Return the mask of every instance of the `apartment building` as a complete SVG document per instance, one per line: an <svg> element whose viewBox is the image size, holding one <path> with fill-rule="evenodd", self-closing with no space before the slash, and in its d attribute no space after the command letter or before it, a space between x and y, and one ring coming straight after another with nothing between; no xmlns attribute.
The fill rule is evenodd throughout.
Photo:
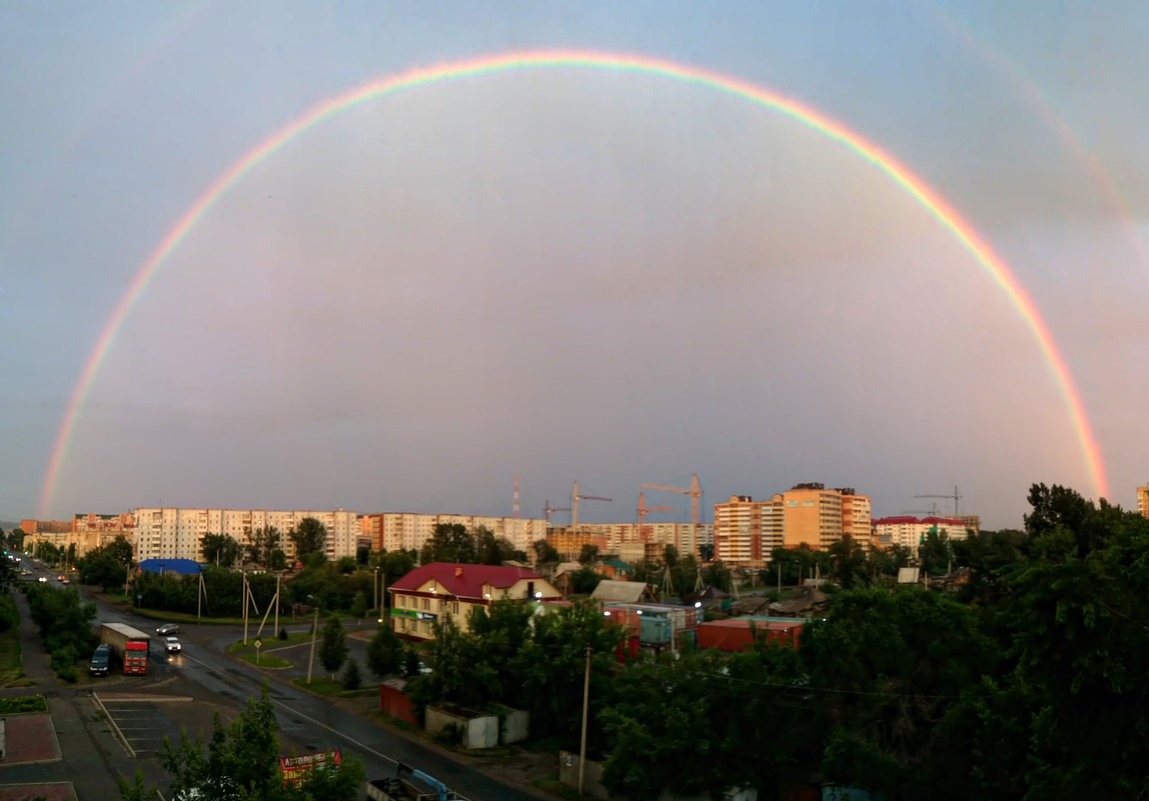
<svg viewBox="0 0 1149 801"><path fill-rule="evenodd" d="M442 524L460 524L472 532L481 527L489 529L495 537L507 539L515 549L530 553L533 542L547 537L548 523L542 519L476 516L451 514L378 513L363 515L361 525L363 536L371 538L372 550L419 550L433 535L436 526Z"/></svg>
<svg viewBox="0 0 1149 801"><path fill-rule="evenodd" d="M1149 518L1149 482L1145 486L1137 487L1137 500L1139 513L1143 516Z"/></svg>
<svg viewBox="0 0 1149 801"><path fill-rule="evenodd" d="M561 600L561 593L545 578L526 568L447 563L432 563L415 569L387 589L392 595L391 618L393 629L401 638L412 640L434 639L434 624L450 619L463 631L468 631L471 611L477 607L487 607L494 601L510 599L525 602L545 602Z"/></svg>
<svg viewBox="0 0 1149 801"><path fill-rule="evenodd" d="M229 535L243 545L250 544L253 531L275 527L281 534L281 546L290 559L295 558L294 547L288 535L304 518L315 518L326 530L325 555L332 560L355 555L361 527L358 513L342 510L296 510L292 511L174 508L140 508L135 510L137 534L136 541L136 558L140 560L152 558L181 558L203 561L202 540L208 533Z"/></svg>
<svg viewBox="0 0 1149 801"><path fill-rule="evenodd" d="M797 548L804 544L815 549L825 549L843 536L843 492L837 489L826 489L822 483L803 483L782 494L783 514L783 545L788 548Z"/></svg>
<svg viewBox="0 0 1149 801"><path fill-rule="evenodd" d="M569 558L577 557L583 543L598 544L602 553L620 553L625 546L633 544L646 544L658 546L660 554L667 544L674 546L682 555L696 554L700 545L712 544L714 540L714 523L700 523L697 528L691 523L582 523L572 526L552 526L547 535L548 541L563 555Z"/></svg>
<svg viewBox="0 0 1149 801"><path fill-rule="evenodd" d="M117 515L76 514L71 521L55 521L23 520L20 529L25 532L25 547L32 549L36 543L46 542L64 551L74 545L76 556L81 557L94 550L110 543L118 536L123 536L135 547L135 518L129 513Z"/></svg>
<svg viewBox="0 0 1149 801"><path fill-rule="evenodd" d="M775 496L771 500L755 501L750 495L730 496L728 502L716 504L714 530L715 557L728 565L751 567L765 567L773 550L783 544L783 521L781 496Z"/></svg>
<svg viewBox="0 0 1149 801"><path fill-rule="evenodd" d="M871 541L873 531L872 510L872 500L869 496L857 494L853 488L840 488L836 490L842 494L842 537L850 536L855 541L866 544Z"/></svg>
<svg viewBox="0 0 1149 801"><path fill-rule="evenodd" d="M948 539L967 539L968 529L965 521L959 518L930 516L920 519L914 516L893 516L876 520L873 524L875 537L884 544L906 546L916 550L924 537L935 525L939 534L945 534Z"/></svg>

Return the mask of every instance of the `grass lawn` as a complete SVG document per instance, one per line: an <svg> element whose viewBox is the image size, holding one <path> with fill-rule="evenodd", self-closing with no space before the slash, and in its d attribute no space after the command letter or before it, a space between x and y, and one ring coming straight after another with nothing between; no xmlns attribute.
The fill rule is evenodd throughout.
<svg viewBox="0 0 1149 801"><path fill-rule="evenodd" d="M239 658L250 664L268 668L285 668L292 667L294 663L271 654L262 653L256 662L256 655L253 651L249 653L246 652L239 655Z"/></svg>
<svg viewBox="0 0 1149 801"><path fill-rule="evenodd" d="M27 686L31 683L20 683L25 681L25 675L22 665L22 653L19 632L19 623L8 631L0 633L0 686Z"/></svg>
<svg viewBox="0 0 1149 801"><path fill-rule="evenodd" d="M311 685L307 683L306 677L300 677L293 680L294 685L320 695L348 697L367 696L377 695L379 691L377 683L366 686L362 686L357 690L346 690L342 682L337 680L333 681L325 675L314 675Z"/></svg>
<svg viewBox="0 0 1149 801"><path fill-rule="evenodd" d="M339 695L344 692L344 686L339 680L333 681L326 676L314 675L311 684L308 684L306 677L301 677L294 679L292 683L297 686L318 694L330 696Z"/></svg>
<svg viewBox="0 0 1149 801"><path fill-rule="evenodd" d="M266 653L277 648L291 645L310 640L312 636L309 632L302 632L289 635L286 640L281 640L277 637L265 635L261 638L263 644L262 651ZM241 640L228 647L228 652L235 654L247 651L254 652L254 635L249 635L247 646Z"/></svg>
<svg viewBox="0 0 1149 801"><path fill-rule="evenodd" d="M570 801L577 801L585 797L578 793L576 789L568 786L564 784L556 778L541 778L532 782L533 785L541 790L558 796L563 799L570 799Z"/></svg>
<svg viewBox="0 0 1149 801"><path fill-rule="evenodd" d="M20 697L0 698L0 715L25 713L46 712L47 710L46 702L43 696L38 695Z"/></svg>

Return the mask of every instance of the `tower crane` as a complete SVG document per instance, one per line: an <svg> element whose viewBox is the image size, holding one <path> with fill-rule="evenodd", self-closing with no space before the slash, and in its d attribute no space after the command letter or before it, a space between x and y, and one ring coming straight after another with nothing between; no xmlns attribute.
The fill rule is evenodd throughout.
<svg viewBox="0 0 1149 801"><path fill-rule="evenodd" d="M578 523L578 513L580 500L590 500L608 502L613 502L613 499L605 497L580 494L579 487L579 482L575 480L572 495L571 525L575 527Z"/></svg>
<svg viewBox="0 0 1149 801"><path fill-rule="evenodd" d="M694 548L696 556L699 548L700 500L703 492L696 472L692 478L691 489L655 484L641 484L640 489L654 489L690 495L692 500L692 515L694 542Z"/></svg>
<svg viewBox="0 0 1149 801"><path fill-rule="evenodd" d="M646 507L644 493L640 492L639 503L637 510L638 516L638 521L640 526L644 524L647 514L651 512L668 511L675 511L674 507L667 506L659 507Z"/></svg>
<svg viewBox="0 0 1149 801"><path fill-rule="evenodd" d="M954 504L954 518L959 517L959 503L962 497L959 493L958 487L955 485L953 495L941 494L921 494L913 496L916 498L931 498L952 500Z"/></svg>
<svg viewBox="0 0 1149 801"><path fill-rule="evenodd" d="M546 500L544 506L543 511L544 517L549 526L552 512L567 512L571 511L570 507L553 507L549 505L549 500Z"/></svg>

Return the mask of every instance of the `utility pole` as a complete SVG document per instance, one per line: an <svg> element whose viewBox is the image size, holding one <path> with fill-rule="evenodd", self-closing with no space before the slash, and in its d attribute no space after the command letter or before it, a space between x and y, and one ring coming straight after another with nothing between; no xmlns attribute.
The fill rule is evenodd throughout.
<svg viewBox="0 0 1149 801"><path fill-rule="evenodd" d="M277 581L275 597L275 635L278 636L280 630L279 623L280 590L280 576L277 574Z"/></svg>
<svg viewBox="0 0 1149 801"><path fill-rule="evenodd" d="M590 674L591 660L591 647L588 643L586 647L586 668L584 686L583 710L581 731L580 754L578 782L578 794L583 795L586 754L586 747L589 701Z"/></svg>
<svg viewBox="0 0 1149 801"><path fill-rule="evenodd" d="M319 611L316 607L313 625L313 635L310 650L307 684L310 685L312 680L317 635L318 633L318 617Z"/></svg>
<svg viewBox="0 0 1149 801"><path fill-rule="evenodd" d="M777 567L778 579L777 583L778 585L778 591L780 595L782 588L782 566L780 560Z"/></svg>
<svg viewBox="0 0 1149 801"><path fill-rule="evenodd" d="M243 610L244 635L243 643L246 647L248 640L248 593L246 572L241 572L242 576Z"/></svg>

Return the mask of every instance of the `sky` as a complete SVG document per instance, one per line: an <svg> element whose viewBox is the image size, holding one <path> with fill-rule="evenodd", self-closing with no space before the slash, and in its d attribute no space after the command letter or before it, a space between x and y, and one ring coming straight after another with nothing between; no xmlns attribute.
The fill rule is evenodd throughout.
<svg viewBox="0 0 1149 801"><path fill-rule="evenodd" d="M801 102L883 149L941 197L996 251L1034 303L1069 371L1098 445L1112 503L1135 507L1135 486L1147 483L1149 292L1149 74L1143 68L1149 9L1136 2L681 3L659 2L7 3L0 6L0 377L0 520L169 506L511 514L514 476L519 475L524 517L567 503L575 479L584 493L614 498L582 505L582 520L632 522L642 482L686 487L697 472L708 508L734 494L768 497L802 481L852 487L873 497L875 516L952 510L952 501L914 497L960 490L962 514L980 514L985 528L1020 527L1031 483L1065 484L1094 499L1102 488L1086 457L1063 389L1013 300L952 233L880 168L808 124L726 93L658 76L588 68L528 68L440 82L361 103L310 128L244 173L189 230L127 312L86 392L54 477L51 468L68 409L102 334L146 263L188 210L232 165L311 108L367 82L421 68L532 49L643 56L728 76ZM675 507L650 519L689 520L689 496L648 490L647 504Z"/></svg>

